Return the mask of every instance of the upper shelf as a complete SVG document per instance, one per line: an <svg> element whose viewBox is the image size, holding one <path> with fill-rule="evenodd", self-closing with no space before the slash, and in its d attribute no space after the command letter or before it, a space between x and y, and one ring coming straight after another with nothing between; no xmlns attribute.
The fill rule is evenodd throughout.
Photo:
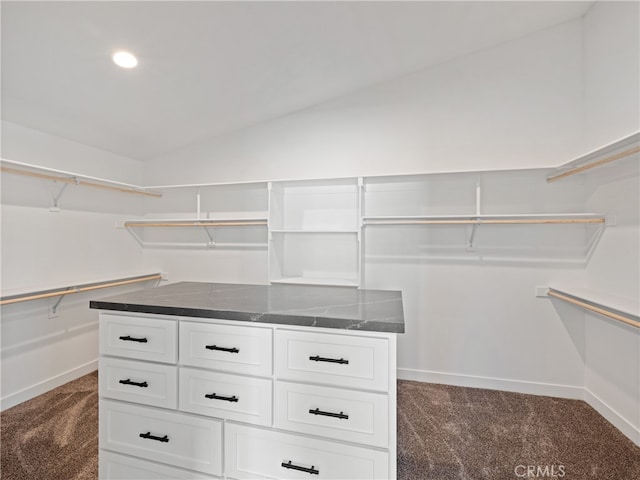
<svg viewBox="0 0 640 480"><path fill-rule="evenodd" d="M565 178L569 176L582 173L591 169L599 167L621 159L627 158L640 153L640 132L638 132L618 140L610 144L588 153L558 168L555 173L547 177L547 182L554 182Z"/></svg>
<svg viewBox="0 0 640 480"><path fill-rule="evenodd" d="M161 197L160 193L150 191L144 187L134 185L76 173L49 168L6 159L0 159L1 164L0 171L7 173L20 175L63 183L96 188L146 196L157 198Z"/></svg>
<svg viewBox="0 0 640 480"><path fill-rule="evenodd" d="M161 273L151 273L142 275L123 277L113 279L97 281L35 291L31 290L18 293L6 294L0 297L0 305L6 305L28 301L36 300L55 297L62 297L67 295L107 288L127 285L155 280L158 281L164 277Z"/></svg>
<svg viewBox="0 0 640 480"><path fill-rule="evenodd" d="M229 227L252 226L266 226L268 222L266 218L253 218L249 219L241 218L235 218L231 219L164 219L142 220L135 220L125 221L123 226L128 228L135 227Z"/></svg>
<svg viewBox="0 0 640 480"><path fill-rule="evenodd" d="M441 215L419 216L363 216L363 225L445 225L468 224L474 225L487 224L605 224L606 220L604 214L588 213L566 213L562 214L528 214L474 215L453 215L449 216Z"/></svg>

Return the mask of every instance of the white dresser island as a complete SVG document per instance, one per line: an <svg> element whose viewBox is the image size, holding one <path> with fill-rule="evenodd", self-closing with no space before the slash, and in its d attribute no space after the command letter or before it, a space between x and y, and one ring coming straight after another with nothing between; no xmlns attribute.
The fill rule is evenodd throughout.
<svg viewBox="0 0 640 480"><path fill-rule="evenodd" d="M90 302L91 308L100 309L99 393L100 397L100 479L234 479L275 478L387 479L396 477L396 334L404 331L401 292L333 287L286 285L248 285L183 282Z"/></svg>

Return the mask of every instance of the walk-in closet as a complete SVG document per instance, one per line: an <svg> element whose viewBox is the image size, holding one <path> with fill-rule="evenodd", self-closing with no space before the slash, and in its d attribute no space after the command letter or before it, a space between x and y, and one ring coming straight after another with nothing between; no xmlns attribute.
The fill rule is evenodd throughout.
<svg viewBox="0 0 640 480"><path fill-rule="evenodd" d="M617 480L640 478L640 5L639 1L199 2L1 2L2 57L0 332L1 475L8 480L332 478L467 480L550 478Z"/></svg>

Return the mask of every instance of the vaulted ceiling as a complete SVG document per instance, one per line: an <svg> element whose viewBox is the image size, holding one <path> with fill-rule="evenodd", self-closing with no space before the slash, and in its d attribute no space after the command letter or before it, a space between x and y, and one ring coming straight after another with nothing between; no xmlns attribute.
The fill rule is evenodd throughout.
<svg viewBox="0 0 640 480"><path fill-rule="evenodd" d="M469 54L584 15L593 2L509 2L326 2L153 2L1 2L2 39L2 119L135 159L144 160L260 122L267 121L351 92ZM116 67L110 59L113 51L126 49L138 56L138 68L127 70Z"/></svg>

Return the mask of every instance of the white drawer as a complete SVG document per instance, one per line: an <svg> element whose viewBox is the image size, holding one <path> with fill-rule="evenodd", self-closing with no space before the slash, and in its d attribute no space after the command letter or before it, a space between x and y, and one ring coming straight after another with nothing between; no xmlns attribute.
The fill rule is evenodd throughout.
<svg viewBox="0 0 640 480"><path fill-rule="evenodd" d="M180 322L180 364L260 376L269 376L272 372L272 329L250 327L187 322Z"/></svg>
<svg viewBox="0 0 640 480"><path fill-rule="evenodd" d="M201 473L184 470L136 458L101 450L99 453L99 480L205 480L219 478Z"/></svg>
<svg viewBox="0 0 640 480"><path fill-rule="evenodd" d="M283 429L387 448L389 443L389 423L388 398L386 394L356 391L340 388L334 388L277 381L276 385L275 406L275 427Z"/></svg>
<svg viewBox="0 0 640 480"><path fill-rule="evenodd" d="M388 454L385 452L306 437L287 434L232 424L227 424L225 436L225 463L227 476L238 479L270 478L275 479L313 478L322 479L387 479L389 475Z"/></svg>
<svg viewBox="0 0 640 480"><path fill-rule="evenodd" d="M222 421L166 411L106 400L100 400L99 413L99 440L100 448L133 455L183 468L194 470L214 475L222 475Z"/></svg>
<svg viewBox="0 0 640 480"><path fill-rule="evenodd" d="M177 358L177 321L109 314L100 314L100 354L109 355L167 363L175 363Z"/></svg>
<svg viewBox="0 0 640 480"><path fill-rule="evenodd" d="M261 425L270 426L272 421L272 381L268 379L253 378L189 368L180 368L180 396L179 400L180 410L199 414Z"/></svg>
<svg viewBox="0 0 640 480"><path fill-rule="evenodd" d="M103 397L173 409L177 408L177 367L170 365L155 364L144 362L106 357L99 357L99 395Z"/></svg>
<svg viewBox="0 0 640 480"><path fill-rule="evenodd" d="M356 388L382 391L386 392L389 388L389 347L387 339L362 336L293 331L289 330L277 330L275 338L275 368L276 376L283 379L295 380Z"/></svg>

